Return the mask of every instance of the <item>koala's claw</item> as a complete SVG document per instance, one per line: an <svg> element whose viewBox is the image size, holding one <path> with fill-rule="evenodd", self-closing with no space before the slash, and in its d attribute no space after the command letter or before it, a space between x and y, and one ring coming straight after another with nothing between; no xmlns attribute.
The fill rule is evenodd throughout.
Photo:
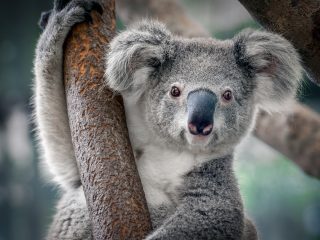
<svg viewBox="0 0 320 240"><path fill-rule="evenodd" d="M84 13L84 15L85 21L91 24L93 23L93 20L90 13L88 12Z"/></svg>
<svg viewBox="0 0 320 240"><path fill-rule="evenodd" d="M91 14L90 14L92 10L94 10L101 14L103 13L103 9L101 5L97 2L93 1L89 1L89 2L79 0L78 6L80 6L84 8L86 12L84 15L86 21L90 23L92 23L93 20L92 19Z"/></svg>
<svg viewBox="0 0 320 240"><path fill-rule="evenodd" d="M103 13L103 9L101 5L97 2L93 1L89 1L77 0L76 1L72 1L70 4L70 8L79 7L83 8L85 12L83 13L84 21L88 22L89 23L93 23L93 20L91 15L91 11L94 10L101 14Z"/></svg>
<svg viewBox="0 0 320 240"><path fill-rule="evenodd" d="M92 6L92 10L96 10L99 14L102 14L103 13L103 9L101 5L97 2L93 2L95 1L91 2Z"/></svg>

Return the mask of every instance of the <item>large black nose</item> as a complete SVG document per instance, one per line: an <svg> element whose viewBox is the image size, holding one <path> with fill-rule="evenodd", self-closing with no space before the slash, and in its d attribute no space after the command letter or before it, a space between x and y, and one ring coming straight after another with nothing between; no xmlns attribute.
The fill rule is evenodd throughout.
<svg viewBox="0 0 320 240"><path fill-rule="evenodd" d="M215 108L217 101L217 97L212 91L205 89L199 89L193 91L188 94L187 100L188 122L188 128L190 133L194 135L209 135L213 128L213 117Z"/></svg>

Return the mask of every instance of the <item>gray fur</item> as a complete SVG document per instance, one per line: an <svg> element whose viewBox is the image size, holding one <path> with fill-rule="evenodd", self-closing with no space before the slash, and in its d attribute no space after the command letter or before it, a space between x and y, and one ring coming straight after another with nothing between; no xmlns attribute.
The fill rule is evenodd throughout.
<svg viewBox="0 0 320 240"><path fill-rule="evenodd" d="M146 239L257 239L257 233L251 221L244 216L242 201L232 167L234 149L253 126L256 112L259 107L274 111L274 105L293 99L301 76L301 68L297 53L290 43L280 36L268 32L254 31L242 32L233 39L223 41L207 38L186 39L172 35L165 26L157 22L145 21L121 33L111 43L107 54L106 69L107 84L116 91L121 93L124 99L128 127L132 146L136 154L136 161L150 211L154 230ZM72 1L66 7L52 12L47 25L38 43L35 65L35 111L40 141L48 167L55 179L65 191L64 195L57 208L57 213L49 232L48 239L91 239L91 234L88 213L83 194L82 187L75 184L80 182L72 147L62 80L62 46L70 27L76 23L84 20L84 8L77 5L78 1ZM187 109L186 104L188 93L197 89L205 89L214 93L218 98L214 113L214 128L211 134L200 140L189 133L187 127ZM224 102L221 97L225 89L231 89L235 97L229 102ZM172 84L181 88L181 94L177 99L169 95Z"/></svg>
<svg viewBox="0 0 320 240"><path fill-rule="evenodd" d="M47 240L56 240L61 239L65 240L69 239L78 240L89 240L93 239L92 234L91 228L91 224L84 194L82 187L80 187L71 191L66 192L63 196L59 201L57 207L57 212L52 222L49 230L47 236Z"/></svg>
<svg viewBox="0 0 320 240"><path fill-rule="evenodd" d="M245 30L235 37L235 43L234 54L238 65L242 68L245 75L248 75L255 79L254 83L255 87L255 103L260 105L265 110L274 111L281 107L282 103L293 98L299 85L301 77L302 69L297 52L287 40L276 34L260 31Z"/></svg>
<svg viewBox="0 0 320 240"><path fill-rule="evenodd" d="M173 214L165 220L162 225L151 234L147 239L237 239L241 239L244 225L243 209L239 192L232 169L232 156L227 156L223 158L211 160L196 168L184 176L184 184L180 192L181 196L180 203Z"/></svg>
<svg viewBox="0 0 320 240"><path fill-rule="evenodd" d="M71 138L65 97L63 83L63 43L71 27L76 23L84 20L84 9L80 7L74 8L66 8L59 12L52 12L47 25L38 42L36 51L36 55L34 65L35 80L34 87L35 94L34 98L35 112L35 117L40 148L43 156L45 168L52 176L54 181L58 183L63 189L67 190L74 187L79 181L79 175L75 159Z"/></svg>
<svg viewBox="0 0 320 240"><path fill-rule="evenodd" d="M107 73L108 77L106 78L110 87L115 90L123 93L128 91L133 92L139 97L139 94L145 90L146 82L139 79L134 79L134 75L137 70L144 70L148 76L153 70L164 62L166 57L166 49L164 46L170 36L170 34L164 26L153 26L152 22L149 24L141 24L139 25L131 31L124 32L118 36L118 42L112 41L110 45L110 51L107 57L107 61L109 66L107 69Z"/></svg>

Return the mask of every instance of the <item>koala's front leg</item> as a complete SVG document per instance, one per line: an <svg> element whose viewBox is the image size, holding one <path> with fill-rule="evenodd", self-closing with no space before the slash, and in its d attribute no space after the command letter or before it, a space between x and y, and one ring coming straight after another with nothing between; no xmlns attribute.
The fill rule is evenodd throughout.
<svg viewBox="0 0 320 240"><path fill-rule="evenodd" d="M244 218L242 202L232 169L232 161L231 156L225 158L212 160L193 170L185 176L185 181L186 187L182 192L182 203L178 207L174 214L168 218L165 222L148 237L147 240L164 239L210 239L241 240L244 229Z"/></svg>
<svg viewBox="0 0 320 240"><path fill-rule="evenodd" d="M45 27L44 31L41 35L37 45L36 52L34 69L35 77L35 94L34 98L35 112L35 116L40 144L42 148L45 160L49 167L48 167L54 178L63 188L68 189L78 184L79 180L79 176L72 146L63 82L63 44L72 26L80 22L87 21L91 21L90 10L97 9L100 13L102 10L99 4L92 1L81 1L77 0L69 1L65 0L61 1L56 0L54 9L42 15L42 22Z"/></svg>

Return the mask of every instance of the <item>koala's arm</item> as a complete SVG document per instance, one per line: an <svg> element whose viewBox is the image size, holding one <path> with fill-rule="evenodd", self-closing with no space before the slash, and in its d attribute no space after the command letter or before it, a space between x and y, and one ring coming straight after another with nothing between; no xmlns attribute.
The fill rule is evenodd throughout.
<svg viewBox="0 0 320 240"><path fill-rule="evenodd" d="M63 81L63 45L67 35L74 24L90 19L89 11L94 8L99 8L96 3L89 1L62 1L56 0L54 9L50 11L50 14L43 14L41 20L44 31L41 35L37 45L34 65L35 81L34 87L35 93L34 99L35 113L35 120L37 127L37 131L44 160L48 167L46 167L52 175L55 182L59 183L64 189L69 189L79 185L79 177L71 139L67 110Z"/></svg>
<svg viewBox="0 0 320 240"><path fill-rule="evenodd" d="M186 175L184 179L186 187L182 192L182 203L178 207L174 214L164 221L164 223L149 236L148 235L147 240L164 239L241 239L244 232L244 224L245 224L242 204L241 199L232 168L232 160L230 156L225 158L212 160L195 169Z"/></svg>

